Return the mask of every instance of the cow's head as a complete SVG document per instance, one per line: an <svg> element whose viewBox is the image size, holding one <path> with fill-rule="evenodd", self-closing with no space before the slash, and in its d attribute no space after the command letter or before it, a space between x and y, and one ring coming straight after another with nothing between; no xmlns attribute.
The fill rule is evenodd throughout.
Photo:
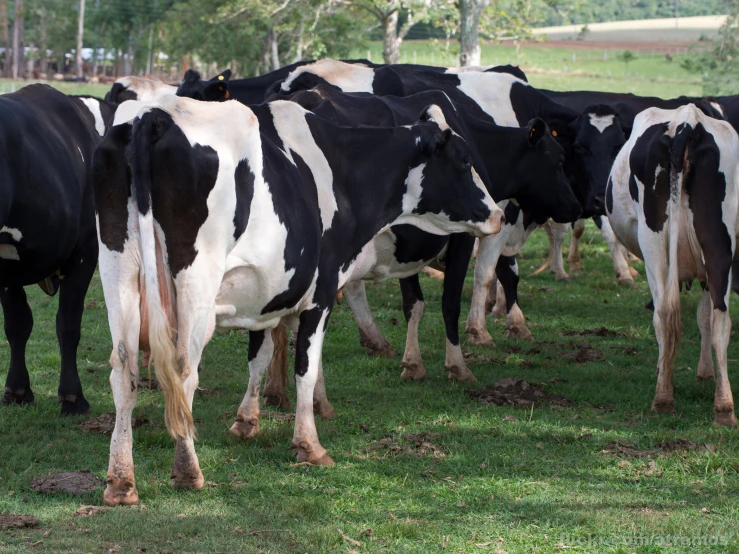
<svg viewBox="0 0 739 554"><path fill-rule="evenodd" d="M565 170L583 210L582 218L605 214L605 189L612 165L619 151L626 141L626 136L623 126L616 110L606 105L595 105L589 107L577 118L559 133L566 157ZM557 128L553 126L553 132L558 132Z"/></svg>
<svg viewBox="0 0 739 554"><path fill-rule="evenodd" d="M498 233L505 221L503 212L494 202L482 180L472 167L473 155L467 143L448 126L439 106L431 105L422 112L420 121L410 127L415 137L414 142L418 152L419 164L412 169L407 180L407 191L403 198L403 211L407 216L403 220L431 233L442 234L465 232L480 236Z"/></svg>
<svg viewBox="0 0 739 554"><path fill-rule="evenodd" d="M199 73L189 68L176 92L176 96L187 97L203 101L222 101L229 98L228 81L231 75L231 70L227 69L218 75L207 81L203 81Z"/></svg>
<svg viewBox="0 0 739 554"><path fill-rule="evenodd" d="M582 208L573 191L564 169L565 159L565 150L554 137L551 130L542 119L536 118L531 120L525 129L525 137L515 161L516 175L518 182L516 198L521 208L533 214L537 221L551 218L560 223L575 222L582 212Z"/></svg>

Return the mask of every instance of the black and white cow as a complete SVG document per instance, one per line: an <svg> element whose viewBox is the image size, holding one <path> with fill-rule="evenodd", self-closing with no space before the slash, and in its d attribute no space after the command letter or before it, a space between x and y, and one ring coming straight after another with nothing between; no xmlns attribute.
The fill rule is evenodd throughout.
<svg viewBox="0 0 739 554"><path fill-rule="evenodd" d="M327 84L346 92L365 92L374 94L403 96L429 90L440 90L446 93L454 103L463 107L476 117L507 126L524 126L532 117L540 117L548 123L565 148L565 169L586 217L603 213L605 186L615 150L591 124L589 114L580 114L550 100L524 82L507 73L472 71L457 73L443 73L390 66L375 68L352 66L333 60L323 60L296 68L279 87L281 94L288 94L292 91L309 89L320 84ZM476 265L472 304L466 327L473 343L492 344L492 338L487 331L485 319L485 304L488 291L503 244L487 241L481 242ZM509 328L524 336L531 336L515 299L508 313L507 321ZM530 217L526 230L518 230L516 243L519 248L539 222ZM606 105L592 108L599 117L611 111ZM508 225L523 224L523 219L507 217ZM508 294L515 297L515 289Z"/></svg>
<svg viewBox="0 0 739 554"><path fill-rule="evenodd" d="M91 124L100 136L102 137L109 128L117 108L117 104L88 95L70 95L70 97L78 106L87 117Z"/></svg>
<svg viewBox="0 0 739 554"><path fill-rule="evenodd" d="M615 161L607 191L607 213L616 236L629 250L643 259L654 304L654 326L659 348L657 387L652 409L658 412L675 413L672 377L682 331L680 317L680 284L698 279L704 289L698 309L698 321L701 334L701 352L697 374L698 380L714 380L714 368L711 350L712 345L718 367L714 408L714 423L733 426L737 424L727 370L727 351L731 328L728 310L732 261L735 251L739 197L739 136L730 124L709 117L692 103L674 110L647 109L635 118L631 137Z"/></svg>
<svg viewBox="0 0 739 554"><path fill-rule="evenodd" d="M130 100L149 101L164 95L174 95L177 91L177 86L164 83L160 81L142 77L126 76L116 80L111 89L105 96L103 100L115 104L119 104L125 101Z"/></svg>
<svg viewBox="0 0 739 554"><path fill-rule="evenodd" d="M152 103L125 103L117 111L115 123L96 152L92 168L100 237L100 269L113 340L111 383L117 410L104 502L112 505L137 502L131 447L131 413L136 402L137 353L144 334L166 399L165 423L178 444L172 473L174 485L199 488L205 485L194 450L191 408L200 357L213 329L249 328L249 386L231 431L247 439L259 430L259 389L262 375L274 351L270 332L283 319L300 322L295 356L298 399L293 444L300 460L318 464L333 463L319 442L313 417L313 391L321 363L323 337L336 293L352 272L363 246L392 223L408 222L439 234L470 232L480 236L501 230L503 215L472 170L472 154L464 140L431 120L389 129L340 127L322 120L293 102L279 101L250 108L236 102L208 103L168 95Z"/></svg>
<svg viewBox="0 0 739 554"><path fill-rule="evenodd" d="M33 326L33 318L23 286L38 284L48 295L60 294L56 323L61 353L61 370L58 394L62 414L82 414L89 411L89 405L83 394L77 370L76 357L85 296L97 262L98 245L96 237L92 188L88 183L88 166L99 138L90 112L85 112L78 104L81 100L72 99L46 85L33 84L15 93L0 96L0 121L3 131L0 189L0 301L3 307L5 331L10 347L10 365L3 398L3 404L27 404L34 400L25 359L26 345Z"/></svg>
<svg viewBox="0 0 739 554"><path fill-rule="evenodd" d="M469 144L473 154L473 166L493 198L501 207L510 206L509 214L525 209L544 219L551 217L567 221L575 220L581 210L563 170L564 151L552 136L543 120L534 119L525 128L503 127L471 116L461 107L456 108L444 93L437 91L424 92L405 97L383 97L343 93L333 88L322 85L309 91L298 92L286 97L332 123L383 126L392 126L412 123L419 112L431 103L441 110L436 119L443 121ZM462 290L475 239L466 235L455 235L450 239L425 232L409 225L396 225L377 236L365 246L343 289L359 327L361 342L372 354L395 356L392 347L382 335L368 307L363 280L382 281L399 278L408 330L401 378L419 380L426 377L418 341L418 327L425 307L417 273L430 262L446 269L442 305L447 336L445 368L450 378L464 382L476 380L464 361L459 341L458 325ZM264 392L270 403L287 406L284 390L285 378L270 376ZM315 400L317 412L322 415L333 413L319 378ZM285 360L275 360L269 371L286 371ZM506 225L507 231L494 236L505 244L511 227Z"/></svg>

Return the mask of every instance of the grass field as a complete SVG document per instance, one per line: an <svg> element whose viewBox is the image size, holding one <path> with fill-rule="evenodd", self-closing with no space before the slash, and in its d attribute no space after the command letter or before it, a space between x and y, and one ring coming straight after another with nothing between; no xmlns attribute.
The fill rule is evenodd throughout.
<svg viewBox="0 0 739 554"><path fill-rule="evenodd" d="M321 440L337 464L331 468L297 466L289 446L293 423L264 417L261 434L254 442L242 442L227 433L247 383L245 334L218 335L206 349L194 413L198 428L197 449L208 486L200 492L172 490L168 483L174 449L162 423L163 400L157 391L141 390L135 414L154 422L136 429L134 453L141 507L112 509L86 518L73 515L81 504L102 504L102 489L86 496L41 495L29 489L32 478L54 472L88 469L104 479L110 437L81 431L78 418L59 418L56 397L59 358L53 323L57 301L28 286L36 322L27 355L37 401L33 406L0 408L0 513L32 514L40 520L39 528L0 531L0 552L453 552L726 553L739 552L736 522L739 515L739 431L712 426L712 386L695 382L700 339L694 317L699 293L683 294L684 341L675 380L677 415L654 415L649 409L654 391L657 350L649 313L642 308L650 296L643 277L633 289L618 288L606 246L590 224L583 242L585 272L573 274L572 283L555 282L551 274L527 277L546 255L545 235L537 232L522 254L520 300L538 343L519 343L506 337L502 323L488 320L497 348L463 345L480 384L464 386L447 380L443 370L444 341L439 282L422 278L427 301L420 340L429 379L419 384L400 381L399 359L372 359L364 354L347 304L336 307L323 351L327 388L339 418L317 422ZM96 415L115 409L107 379L111 347L102 290L96 277L88 295L78 362L85 392ZM520 377L572 399L574 407L521 409L483 405L463 393L508 377ZM404 327L397 284L367 286L380 327L398 351L403 351ZM680 438L702 445L696 450L635 459L601 452L613 440L627 441L644 450ZM605 359L580 364L567 357L582 342L590 343ZM602 327L624 334L612 337L564 336L564 331ZM7 368L10 349L0 342L0 366ZM407 434L429 433L420 449ZM465 287L464 314L471 290L471 270ZM728 350L732 366L736 366L736 343ZM731 309L737 314L738 303L733 296Z"/></svg>

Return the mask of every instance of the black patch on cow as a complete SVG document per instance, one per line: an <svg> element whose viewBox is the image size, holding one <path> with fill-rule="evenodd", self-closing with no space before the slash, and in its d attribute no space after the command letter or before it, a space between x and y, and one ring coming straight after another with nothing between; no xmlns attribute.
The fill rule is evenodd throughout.
<svg viewBox="0 0 739 554"><path fill-rule="evenodd" d="M217 153L212 147L197 144L193 147L183 132L173 121L170 115L159 109L154 109L144 115L134 124L131 159L139 210L143 214L147 214L150 195L154 219L159 223L164 234L169 266L173 277L192 264L197 254L195 243L198 233L208 216L207 198L215 185L218 174L219 162Z"/></svg>
<svg viewBox="0 0 739 554"><path fill-rule="evenodd" d="M112 128L94 154L91 166L91 174L94 190L96 213L104 213L106 217L100 218L99 225L100 241L110 250L122 253L128 236L128 200L131 195L131 170L128 159L127 150L131 140L131 125L123 124Z"/></svg>
<svg viewBox="0 0 739 554"><path fill-rule="evenodd" d="M644 196L642 204L647 226L654 232L661 232L667 219L667 209L670 196L670 152L672 140L666 133L669 127L668 123L660 123L651 126L638 138L630 154L629 161L632 177L640 180L644 187ZM662 168L657 176L658 166Z"/></svg>
<svg viewBox="0 0 739 554"><path fill-rule="evenodd" d="M274 297L260 312L264 314L295 306L311 285L314 275L313 271L300 270L302 268L315 268L318 261L319 253L316 249L320 235L321 222L315 182L311 170L300 156L293 150L292 155L296 168L292 167L281 152L265 135L277 136L271 117L260 117L260 129L263 135L262 151L264 160L263 175L273 199L273 205L278 218L288 231L284 253L285 271L296 269L286 290ZM301 213L296 213L299 200L294 197L296 189L301 191L301 199L308 207Z"/></svg>
<svg viewBox="0 0 739 554"><path fill-rule="evenodd" d="M606 205L607 213L610 214L613 212L613 181L611 176L609 178L606 190Z"/></svg>
<svg viewBox="0 0 739 554"><path fill-rule="evenodd" d="M425 232L414 226L405 224L401 225L396 225L391 228L396 238L394 256L399 263L408 263L431 260L437 257L448 241L448 237L435 235Z"/></svg>
<svg viewBox="0 0 739 554"><path fill-rule="evenodd" d="M250 364L256 358L263 344L265 336L265 331L263 330L261 331L250 331L249 334L248 361Z"/></svg>
<svg viewBox="0 0 739 554"><path fill-rule="evenodd" d="M521 212L521 208L513 202L509 202L504 209L504 213L506 225L514 226L516 223Z"/></svg>
<svg viewBox="0 0 739 554"><path fill-rule="evenodd" d="M600 216L595 216L592 218L598 229L602 229L602 217Z"/></svg>
<svg viewBox="0 0 739 554"><path fill-rule="evenodd" d="M251 203L253 199L255 176L250 167L248 160L244 159L237 164L235 173L236 208L234 216L234 239L238 240L244 232L249 219Z"/></svg>
<svg viewBox="0 0 739 554"><path fill-rule="evenodd" d="M731 238L722 217L722 203L725 199L727 186L725 174L719 171L720 163L720 152L714 137L704 127L700 122L692 131L687 150L687 175L683 185L689 200L689 207L693 213L693 225L706 262L708 286L714 308L723 311L727 309L724 296L729 286L729 274L732 264Z"/></svg>
<svg viewBox="0 0 739 554"><path fill-rule="evenodd" d="M504 65L499 65L485 70L485 72L504 73L510 74L519 79L525 82L529 82L528 81L526 74L521 70L519 66L515 66L508 64Z"/></svg>

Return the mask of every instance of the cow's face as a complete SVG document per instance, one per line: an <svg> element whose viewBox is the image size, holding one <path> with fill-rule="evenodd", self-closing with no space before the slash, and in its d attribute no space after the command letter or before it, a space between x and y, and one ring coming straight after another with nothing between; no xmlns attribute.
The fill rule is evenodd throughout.
<svg viewBox="0 0 739 554"><path fill-rule="evenodd" d="M551 218L560 223L575 222L582 212L582 208L573 191L564 169L565 152L543 120L537 118L528 123L525 142L516 162L516 175L520 185L516 198L522 209L534 214L536 220Z"/></svg>
<svg viewBox="0 0 739 554"><path fill-rule="evenodd" d="M570 152L566 152L567 161L566 170L578 198L583 208L583 217L590 217L605 214L605 190L609 174L616 156L627 140L618 115L612 108L602 105L588 107L570 126L569 136L573 139Z"/></svg>
<svg viewBox="0 0 739 554"><path fill-rule="evenodd" d="M414 203L412 214L424 215L424 220L437 228L433 230L423 226L424 230L438 233L450 233L465 232L480 236L499 232L505 220L502 211L491 198L484 184L472 167L473 155L467 143L449 128L441 129L446 123L439 125L434 121L417 123L413 128L418 137L414 140L420 149L420 165L413 169L408 178L408 191L404 198L404 212Z"/></svg>
<svg viewBox="0 0 739 554"><path fill-rule="evenodd" d="M231 70L226 70L215 77L207 81L203 81L197 71L189 69L186 73L181 84L178 88L176 94L178 96L191 98L203 101L222 101L229 99L228 80L231 75Z"/></svg>

